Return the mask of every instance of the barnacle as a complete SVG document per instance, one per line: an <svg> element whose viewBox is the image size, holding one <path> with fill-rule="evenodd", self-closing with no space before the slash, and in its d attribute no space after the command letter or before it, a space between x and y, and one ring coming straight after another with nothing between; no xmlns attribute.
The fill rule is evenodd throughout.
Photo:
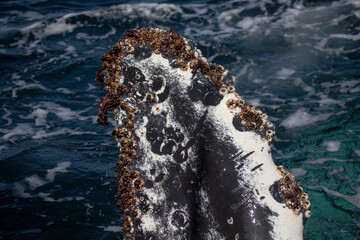
<svg viewBox="0 0 360 240"><path fill-rule="evenodd" d="M135 209L132 214L133 218L135 219L139 219L141 216L141 211L139 209Z"/></svg>
<svg viewBox="0 0 360 240"><path fill-rule="evenodd" d="M278 173L282 176L284 176L286 173L286 171L284 167L280 165L281 166L277 166L276 169Z"/></svg>
<svg viewBox="0 0 360 240"><path fill-rule="evenodd" d="M301 213L299 212L304 212L304 216L308 219L311 215L310 208L311 204L309 200L308 201L308 196L303 190L300 185L300 182L296 181L294 176L289 172L285 170L286 169L282 166L278 166L277 165L276 170L282 177L280 180L280 184L281 190L284 196L286 205L292 210L294 214L298 215Z"/></svg>
<svg viewBox="0 0 360 240"><path fill-rule="evenodd" d="M154 96L150 93L148 95L147 93L146 100L150 102L154 100Z"/></svg>
<svg viewBox="0 0 360 240"><path fill-rule="evenodd" d="M235 99L228 99L226 103L227 107L231 110L237 109L235 108L237 107L236 100Z"/></svg>
<svg viewBox="0 0 360 240"><path fill-rule="evenodd" d="M231 85L230 84L227 88L228 92L234 92L235 91L235 87Z"/></svg>
<svg viewBox="0 0 360 240"><path fill-rule="evenodd" d="M138 189L143 188L145 185L145 181L142 179L136 179L134 183L134 186Z"/></svg>

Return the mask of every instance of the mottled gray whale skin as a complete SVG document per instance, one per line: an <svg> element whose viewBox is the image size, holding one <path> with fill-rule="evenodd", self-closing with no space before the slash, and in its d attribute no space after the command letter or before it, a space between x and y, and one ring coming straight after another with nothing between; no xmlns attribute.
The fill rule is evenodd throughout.
<svg viewBox="0 0 360 240"><path fill-rule="evenodd" d="M97 75L97 82L109 92L101 101L98 123L107 125L107 110L113 111L117 126L113 133L121 152L117 161L116 178L118 182L116 198L120 213L124 215L123 239L243 239L302 239L303 225L310 214L308 197L294 177L283 168L275 165L271 156L271 144L274 134L272 127L265 114L251 106L246 106L245 102L233 87L234 79L222 66L210 63L204 58L193 42L180 36L172 28L170 32L158 29L131 30L106 54L102 57L103 63Z"/></svg>

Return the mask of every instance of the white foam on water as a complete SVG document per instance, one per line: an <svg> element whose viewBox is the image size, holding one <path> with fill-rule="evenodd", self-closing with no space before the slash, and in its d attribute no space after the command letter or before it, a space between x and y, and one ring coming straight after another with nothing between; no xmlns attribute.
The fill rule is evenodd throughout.
<svg viewBox="0 0 360 240"><path fill-rule="evenodd" d="M91 215L90 210L90 209L94 208L95 205L91 205L90 203L84 203L84 206L88 208L86 210L86 214L87 216Z"/></svg>
<svg viewBox="0 0 360 240"><path fill-rule="evenodd" d="M9 19L9 17L1 17L0 19L0 23L4 24L8 23Z"/></svg>
<svg viewBox="0 0 360 240"><path fill-rule="evenodd" d="M121 233L122 231L122 226L118 226L114 225L116 226L98 226L96 227L104 230L102 231L113 232L117 232Z"/></svg>
<svg viewBox="0 0 360 240"><path fill-rule="evenodd" d="M331 105L338 105L342 107L344 107L346 102L346 99L345 101L343 100L338 100L332 99L323 94L319 93L316 94L321 97L321 99L317 101L319 103L320 107L325 107Z"/></svg>
<svg viewBox="0 0 360 240"><path fill-rule="evenodd" d="M26 82L23 80L17 80L12 82L19 87L11 87L12 91L12 96L13 98L17 98L17 92L21 90L36 89L36 90L40 89L45 91L49 91L50 92L51 90L38 83L30 83Z"/></svg>
<svg viewBox="0 0 360 240"><path fill-rule="evenodd" d="M51 20L35 22L19 30L22 35L17 42L11 44L11 46L23 47L27 46L27 54L30 54L35 49L40 52L43 51L41 48L43 40L50 36L67 34L71 33L76 29L80 29L84 27L94 27L93 23L90 23L86 21L76 20L80 16L86 16L97 21L103 22L102 19L115 21L119 23L125 23L143 18L149 21L160 21L169 20L176 15L183 15L182 9L178 5L170 4L146 3L140 3L136 4L122 4L108 8L110 9L102 10L86 11L70 13L58 18ZM81 39L87 41L100 40L108 38L117 33L115 26L110 26L110 30L107 34L90 35L84 32L80 32L76 34L77 39ZM103 23L99 23L97 27L101 28L105 27ZM32 39L33 36L35 40Z"/></svg>
<svg viewBox="0 0 360 240"><path fill-rule="evenodd" d="M42 201L51 202L56 202L60 203L69 201L73 201L75 199L72 197L64 197L57 199L56 199L52 197L49 196L52 194L48 193L41 192L33 196L35 198L41 198L44 200Z"/></svg>
<svg viewBox="0 0 360 240"><path fill-rule="evenodd" d="M346 169L342 166L338 166L340 167L335 167L330 171L327 172L327 177L329 178L335 174L337 174L342 172Z"/></svg>
<svg viewBox="0 0 360 240"><path fill-rule="evenodd" d="M76 51L76 49L73 45L67 44L65 44L63 49L64 53L60 54L58 54L48 60L48 63L56 64L60 61L65 60L70 60L73 58L77 58L77 61L79 61L78 55ZM60 45L63 46L63 41L61 41L57 43ZM61 87L60 90L62 89Z"/></svg>
<svg viewBox="0 0 360 240"><path fill-rule="evenodd" d="M288 3L281 7L274 13L269 11L269 5L264 1L258 1L239 4L235 2L228 2L213 4L204 3L196 4L141 3L131 4L120 4L106 9L71 13L57 18L44 21L39 21L21 29L22 36L11 46L25 47L27 54L37 51L44 53L43 43L50 36L70 34L76 30L76 38L88 44L117 35L117 27L105 23L109 21L126 24L144 19L151 25L157 25L177 19L188 24L183 33L187 36L196 39L203 45L211 45L208 41L202 39L211 39L216 42L226 42L234 36L247 39L253 37L265 36L277 33L279 29L286 31L283 35L285 41L295 46L300 46L318 44L319 50L329 53L333 52L337 54L355 50L335 49L329 46L325 46L327 41L334 38L344 38L357 39L357 37L339 30L334 30L331 34L318 31L322 25L335 25L342 21L348 14L343 14L337 17L337 6L309 8L303 6L301 2L296 4ZM96 31L90 34L87 28L109 28L108 32ZM260 8L262 12L251 17L245 12ZM50 60L55 61L69 56L61 54ZM207 22L206 27L200 26L199 19ZM335 15L334 19L321 18L317 16L328 16ZM313 16L313 21L302 20ZM303 34L311 36L304 41ZM94 21L81 20L85 17ZM320 40L325 38L321 47ZM359 14L354 11L355 17ZM317 35L313 32L322 32ZM348 5L348 0L343 3ZM232 6L236 4L236 9Z"/></svg>
<svg viewBox="0 0 360 240"><path fill-rule="evenodd" d="M47 23L41 22L37 22L30 25L21 29L22 34L29 34L30 32L36 36L38 38L43 38L54 35L68 33L73 31L76 27L81 26L81 24L74 24L66 23L68 19L76 15L77 14L71 13L67 14L62 17L57 19L53 22Z"/></svg>
<svg viewBox="0 0 360 240"><path fill-rule="evenodd" d="M295 70L290 68L285 68L283 67L280 71L276 72L276 77L280 78L281 79L286 79L291 76L291 75L295 73Z"/></svg>
<svg viewBox="0 0 360 240"><path fill-rule="evenodd" d="M238 79L242 79L240 78L247 73L249 68L253 65L253 62L252 62L245 64L236 74L236 78Z"/></svg>
<svg viewBox="0 0 360 240"><path fill-rule="evenodd" d="M62 162L58 163L56 167L51 169L48 169L47 171L46 178L47 178L49 182L53 182L57 173L64 173L68 172L68 168L71 166L71 162L65 161L67 162Z"/></svg>
<svg viewBox="0 0 360 240"><path fill-rule="evenodd" d="M225 23L229 23L235 17L241 14L244 10L244 8L242 7L237 7L239 8L234 8L230 10L228 10L224 12L220 12L217 18L218 22ZM204 14L206 13L205 11Z"/></svg>
<svg viewBox="0 0 360 240"><path fill-rule="evenodd" d="M183 14L181 7L175 4L161 3L162 4L156 3L141 3L137 4L122 4L115 6L111 7L110 10L117 10L114 12L120 16L126 16L132 19L145 18L153 21L156 20L164 21L165 20L170 20L174 16Z"/></svg>
<svg viewBox="0 0 360 240"><path fill-rule="evenodd" d="M87 91L90 91L94 89L98 89L97 88L95 85L88 83L88 86Z"/></svg>
<svg viewBox="0 0 360 240"><path fill-rule="evenodd" d="M21 76L17 73L12 73L11 76L12 81L13 80L17 80L21 78ZM15 83L19 83L22 84L20 83L25 81L23 81L16 81L13 83L17 84Z"/></svg>
<svg viewBox="0 0 360 240"><path fill-rule="evenodd" d="M299 109L299 110L289 116L281 122L280 126L282 126L289 129L292 128L299 127L303 127L307 126L312 125L320 121L324 121L328 119L331 115L330 113L328 114L312 115L308 113L305 109Z"/></svg>
<svg viewBox="0 0 360 240"><path fill-rule="evenodd" d="M16 16L25 18L26 21L32 21L38 19L40 19L44 17L44 15L36 11L31 10L29 11L24 11L12 10L8 12L9 14L14 15Z"/></svg>
<svg viewBox="0 0 360 240"><path fill-rule="evenodd" d="M46 125L46 118L49 112L49 111L40 108L36 108L33 112L26 116L20 116L21 118L26 119L35 119L35 125L38 126L42 126Z"/></svg>
<svg viewBox="0 0 360 240"><path fill-rule="evenodd" d="M289 169L290 174L291 173L296 177L301 177L306 175L307 173L307 171L303 168L291 168L293 169Z"/></svg>
<svg viewBox="0 0 360 240"><path fill-rule="evenodd" d="M51 198L51 193L40 192L36 194L34 194L26 193L25 197L24 196L16 195L15 194L13 195L19 197L24 198L34 198L41 199L46 202L55 202L59 203L71 201L80 201L85 199L82 197L63 197L56 199L52 197Z"/></svg>
<svg viewBox="0 0 360 240"><path fill-rule="evenodd" d="M28 197L37 198L42 198L46 201L56 202L69 201L74 199L70 197L57 199L56 201L54 198L49 197L50 193L46 193L32 194L26 192L28 188L32 191L44 185L51 183L55 180L56 175L60 173L64 173L68 172L68 168L71 166L71 162L59 162L56 167L46 170L45 178L42 178L35 174L28 177L25 177L23 181L21 181L10 184L7 185L7 188L12 189L14 196L25 198L30 198Z"/></svg>
<svg viewBox="0 0 360 240"><path fill-rule="evenodd" d="M37 175L33 175L29 177L27 177L24 179L28 184L33 191L35 189L46 184L48 182L44 180Z"/></svg>
<svg viewBox="0 0 360 240"><path fill-rule="evenodd" d="M14 136L19 136L19 135L23 137L31 135L33 135L34 131L31 125L30 124L22 123L20 124L16 124L18 125L14 128L10 130L8 129L0 129L1 132L6 133L6 134L2 136L2 139L5 140L12 140Z"/></svg>
<svg viewBox="0 0 360 240"><path fill-rule="evenodd" d="M6 126L11 125L13 121L12 120L12 119L8 117L11 115L11 112L5 108L2 109L6 112L5 113L2 117L2 119L6 120L8 122L3 126Z"/></svg>
<svg viewBox="0 0 360 240"><path fill-rule="evenodd" d="M72 95L76 94L76 92L69 90L71 89L65 88L57 88L56 91L63 93L67 95Z"/></svg>
<svg viewBox="0 0 360 240"><path fill-rule="evenodd" d="M23 13L22 16L26 18L27 21L33 21L38 19L42 19L44 16L44 15L36 11L27 11Z"/></svg>
<svg viewBox="0 0 360 240"><path fill-rule="evenodd" d="M340 84L340 89L341 87L340 92L343 93L353 93L357 91L359 87L359 81L355 80L350 80L346 81L341 81Z"/></svg>
<svg viewBox="0 0 360 240"><path fill-rule="evenodd" d="M80 113L85 111L81 111L77 112L70 109L71 108L64 107L58 104L51 102L43 102L43 106L44 106L51 112L55 114L61 119L65 121L71 120L75 119L83 121L83 120L87 120L89 118L81 116Z"/></svg>
<svg viewBox="0 0 360 240"><path fill-rule="evenodd" d="M261 106L261 99L257 98L255 99L251 99L247 100L247 102L248 104L253 106L256 107Z"/></svg>
<svg viewBox="0 0 360 240"><path fill-rule="evenodd" d="M25 192L26 191L26 187L20 182L15 182L14 184L13 182L12 191L13 189L13 194L15 197L24 198L30 198L33 196L29 193ZM10 186L11 185L7 186L10 187Z"/></svg>
<svg viewBox="0 0 360 240"><path fill-rule="evenodd" d="M64 48L65 52L69 53L73 53L76 52L76 48L72 45L68 44L66 44L66 48L65 49Z"/></svg>
<svg viewBox="0 0 360 240"><path fill-rule="evenodd" d="M304 79L298 78L297 77L294 81L295 86L299 86L305 91L311 94L315 94L315 89L312 87L306 84L303 80Z"/></svg>
<svg viewBox="0 0 360 240"><path fill-rule="evenodd" d="M338 152L340 150L341 142L339 141L328 141L324 142L322 146L325 146L327 151L330 152Z"/></svg>
<svg viewBox="0 0 360 240"><path fill-rule="evenodd" d="M347 162L352 160L348 160L333 158L322 158L314 160L309 160L304 163L311 164L322 164L329 161L342 162Z"/></svg>
<svg viewBox="0 0 360 240"><path fill-rule="evenodd" d="M259 32L261 29L260 27L261 25L269 22L269 18L267 17L263 17L257 16L256 18L252 17L246 17L244 18L240 21L236 23L236 27L240 28L243 31L251 33Z"/></svg>
<svg viewBox="0 0 360 240"><path fill-rule="evenodd" d="M117 31L116 31L115 27L111 26L110 25L111 29L108 33L101 35L95 36L97 35L91 36L89 34L81 32L82 33L77 33L76 37L77 39L88 40L99 40L106 39L112 35L115 35Z"/></svg>
<svg viewBox="0 0 360 240"><path fill-rule="evenodd" d="M354 152L356 155L360 157L360 149L356 149Z"/></svg>
<svg viewBox="0 0 360 240"><path fill-rule="evenodd" d="M61 106L62 105L52 102L42 102L38 105L32 106L30 107L34 110L31 113L25 116L19 115L20 118L25 119L35 119L35 125L39 127L44 126L47 128L40 128L34 129L27 123L23 124L19 124L18 127L12 130L2 129L6 134L2 139L8 139L15 135L25 135L23 136L31 135L33 139L39 139L54 136L67 134L72 135L97 134L94 132L83 132L76 129L63 128L50 132L49 131L47 120L49 113L53 113L63 121L77 120L82 121L87 121L89 120L94 121L94 116L89 116L85 117L81 115L86 112L91 108L87 108L80 111L75 111L69 108Z"/></svg>
<svg viewBox="0 0 360 240"><path fill-rule="evenodd" d="M36 140L44 138L52 137L56 136L67 135L73 136L78 135L97 135L97 133L95 132L87 132L79 131L76 129L63 128L61 129L50 132L47 132L47 131L43 129L37 130L35 134L32 137L32 139Z"/></svg>
<svg viewBox="0 0 360 240"><path fill-rule="evenodd" d="M0 145L0 152L8 148L6 147L8 146L2 145Z"/></svg>
<svg viewBox="0 0 360 240"><path fill-rule="evenodd" d="M53 198L48 196L52 195L49 193L39 192L41 193L39 193L36 195L33 196L36 198L42 198L44 201L49 202L55 202L57 201Z"/></svg>
<svg viewBox="0 0 360 240"><path fill-rule="evenodd" d="M347 201L353 205L358 208L360 208L360 187L352 188L356 193L355 195L346 195L339 192L335 191L323 186L317 185L319 186L306 186L307 188L312 189L321 189L329 195L342 198L343 199Z"/></svg>
<svg viewBox="0 0 360 240"><path fill-rule="evenodd" d="M355 41L359 41L360 39L360 33L356 34L358 35L344 34L330 34L330 38L338 38L350 40Z"/></svg>
<svg viewBox="0 0 360 240"><path fill-rule="evenodd" d="M339 92L344 94L349 93L355 93L360 91L360 85L359 81L355 80L347 80L343 79L340 81L332 82L334 81L329 82L325 82L321 83L321 86L324 88L328 89L337 88ZM339 105L343 107L345 106L345 103L353 100L353 97L350 95L351 96L346 99L337 100L335 101L339 101L340 104ZM329 97L325 95L320 93L319 96L320 94L321 99L327 98Z"/></svg>

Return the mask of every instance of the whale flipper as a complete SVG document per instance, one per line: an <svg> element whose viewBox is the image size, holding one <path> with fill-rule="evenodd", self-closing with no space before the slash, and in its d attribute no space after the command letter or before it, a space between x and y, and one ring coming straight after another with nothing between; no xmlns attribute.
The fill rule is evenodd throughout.
<svg viewBox="0 0 360 240"><path fill-rule="evenodd" d="M207 61L192 41L182 37L171 28L169 32L159 29L129 30L110 51L102 56L102 65L97 74L98 84L109 92L100 101L98 124L107 125L107 112L112 111L117 124L112 134L121 151L118 157L116 170L117 188L116 198L120 213L125 215L123 231L125 238L144 239L302 239L303 225L311 213L308 198L294 177L281 166L277 167L272 160L271 151L271 143L275 133L271 122L267 121L267 115L250 105L246 106L244 101L234 88L235 78L221 66Z"/></svg>

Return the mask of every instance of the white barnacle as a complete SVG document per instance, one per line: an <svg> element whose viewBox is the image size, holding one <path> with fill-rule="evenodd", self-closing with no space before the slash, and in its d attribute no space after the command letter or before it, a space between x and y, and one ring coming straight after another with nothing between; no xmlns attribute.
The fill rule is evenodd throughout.
<svg viewBox="0 0 360 240"><path fill-rule="evenodd" d="M277 173L282 176L284 176L286 173L285 167L281 165L279 166L277 166L276 169Z"/></svg>
<svg viewBox="0 0 360 240"><path fill-rule="evenodd" d="M221 87L219 91L220 95L221 95L225 96L228 92L226 88L224 87L222 87L222 89Z"/></svg>
<svg viewBox="0 0 360 240"><path fill-rule="evenodd" d="M227 89L228 89L228 92L234 92L235 91L235 87L231 85L229 85Z"/></svg>
<svg viewBox="0 0 360 240"><path fill-rule="evenodd" d="M309 210L307 210L304 215L305 215L306 218L310 218L311 216L311 211Z"/></svg>
<svg viewBox="0 0 360 240"><path fill-rule="evenodd" d="M302 204L304 209L308 210L310 208L311 204L309 200L305 200L307 201L303 201Z"/></svg>

